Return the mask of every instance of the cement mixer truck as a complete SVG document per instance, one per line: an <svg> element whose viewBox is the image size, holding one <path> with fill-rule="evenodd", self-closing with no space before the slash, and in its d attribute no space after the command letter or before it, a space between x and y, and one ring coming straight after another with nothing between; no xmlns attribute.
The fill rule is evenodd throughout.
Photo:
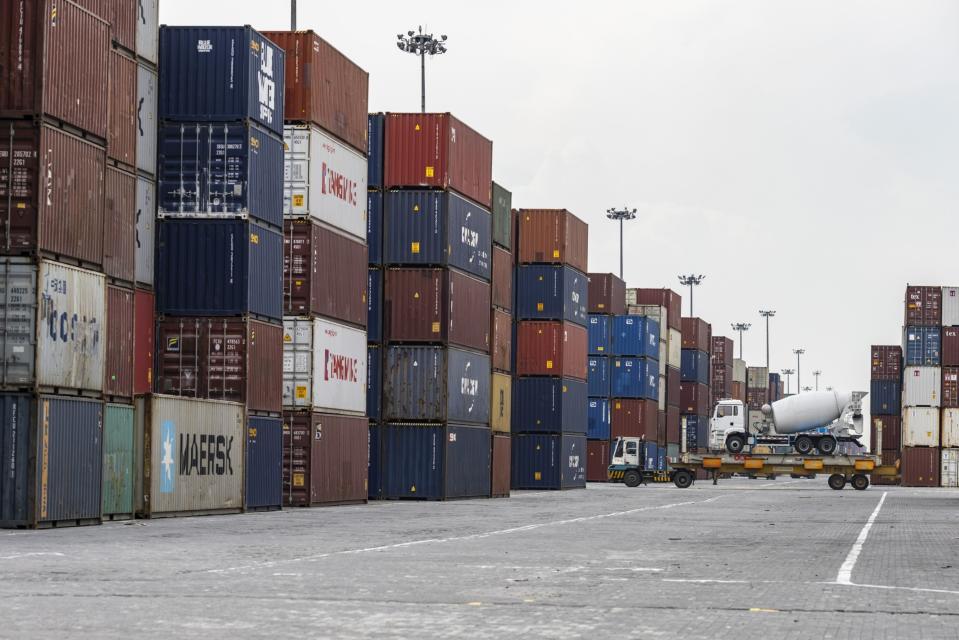
<svg viewBox="0 0 959 640"><path fill-rule="evenodd" d="M723 449L733 454L745 453L753 445L791 446L800 456L815 452L827 456L835 454L839 443L848 442L861 446L859 440L863 432L861 401L866 392L817 391L790 396L762 406L762 420L748 420L745 406L740 400L724 399L717 404L710 419L710 448Z"/></svg>

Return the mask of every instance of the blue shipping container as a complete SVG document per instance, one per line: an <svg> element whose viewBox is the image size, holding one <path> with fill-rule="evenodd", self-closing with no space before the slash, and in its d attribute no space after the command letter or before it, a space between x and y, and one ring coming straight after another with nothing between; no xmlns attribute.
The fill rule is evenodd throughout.
<svg viewBox="0 0 959 640"><path fill-rule="evenodd" d="M516 270L515 286L517 293L516 316L519 320L566 320L588 327L587 314L588 280L586 276L572 267L561 265L519 265Z"/></svg>
<svg viewBox="0 0 959 640"><path fill-rule="evenodd" d="M660 328L657 320L643 316L634 315L614 316L611 343L611 349L612 355L623 356L646 357L659 361L659 354Z"/></svg>
<svg viewBox="0 0 959 640"><path fill-rule="evenodd" d="M465 350L435 346L389 346L386 351L383 377L384 421L472 423L489 425L491 398L491 376L489 356Z"/></svg>
<svg viewBox="0 0 959 640"><path fill-rule="evenodd" d="M645 358L612 358L611 363L611 396L615 398L643 398L653 400L658 400L658 390L659 378L657 361Z"/></svg>
<svg viewBox="0 0 959 640"><path fill-rule="evenodd" d="M368 189L382 189L384 184L384 145L385 113L370 113L368 117L368 184Z"/></svg>
<svg viewBox="0 0 959 640"><path fill-rule="evenodd" d="M512 451L511 482L511 489L561 489L584 488L586 484L586 435L563 434L559 435L543 434L522 434L513 436L511 446Z"/></svg>
<svg viewBox="0 0 959 640"><path fill-rule="evenodd" d="M587 438L598 440L609 440L610 436L610 404L608 399L604 398L589 398L587 408Z"/></svg>
<svg viewBox="0 0 959 640"><path fill-rule="evenodd" d="M667 450L665 446L657 446L656 450L657 456L657 464L656 469L662 471L667 470Z"/></svg>
<svg viewBox="0 0 959 640"><path fill-rule="evenodd" d="M383 339L383 270L378 268L369 268L368 272L367 313L367 338L370 343L380 343Z"/></svg>
<svg viewBox="0 0 959 640"><path fill-rule="evenodd" d="M513 379L512 416L512 433L566 433L585 434L587 430L587 409L588 395L586 382L569 378L522 377Z"/></svg>
<svg viewBox="0 0 959 640"><path fill-rule="evenodd" d="M382 192L368 191L367 194L368 203L367 208L367 229L368 261L370 265L383 265L383 196Z"/></svg>
<svg viewBox="0 0 959 640"><path fill-rule="evenodd" d="M686 433L687 451L694 452L698 449L708 449L709 443L709 417L692 414L682 414L680 426L682 430L682 420L686 420Z"/></svg>
<svg viewBox="0 0 959 640"><path fill-rule="evenodd" d="M692 349L683 349L681 353L681 381L692 382L696 382L707 385L710 384L710 357L708 353Z"/></svg>
<svg viewBox="0 0 959 640"><path fill-rule="evenodd" d="M487 427L459 425L386 424L380 427L378 440L379 478L382 488L382 497L387 499L412 498L431 500L489 496L491 475L490 463L492 431Z"/></svg>
<svg viewBox="0 0 959 640"><path fill-rule="evenodd" d="M587 361L587 392L590 397L610 397L610 381L609 358L602 356L590 356Z"/></svg>
<svg viewBox="0 0 959 640"><path fill-rule="evenodd" d="M158 224L156 285L158 314L165 315L202 316L240 316L249 314L279 321L282 317L283 239L281 233L252 222L237 220L164 220Z"/></svg>
<svg viewBox="0 0 959 640"><path fill-rule="evenodd" d="M420 265L453 266L489 281L491 276L491 215L489 211L450 191L413 190L409 191L390 191L385 194L384 213L385 262L391 265Z"/></svg>
<svg viewBox="0 0 959 640"><path fill-rule="evenodd" d="M904 332L904 348L905 366L939 366L941 362L941 327L922 327L908 326Z"/></svg>
<svg viewBox="0 0 959 640"><path fill-rule="evenodd" d="M892 415L897 416L901 414L902 383L897 380L872 380L870 383L870 415Z"/></svg>
<svg viewBox="0 0 959 640"><path fill-rule="evenodd" d="M176 27L162 26L159 33L159 65L158 112L160 120L197 121L236 121L248 118L254 119L281 137L283 133L285 84L285 51L250 27Z"/></svg>
<svg viewBox="0 0 959 640"><path fill-rule="evenodd" d="M269 131L249 122L233 123L166 123L158 128L157 208L159 217L210 218L252 218L281 230L283 222L284 158L284 142Z"/></svg>
<svg viewBox="0 0 959 640"><path fill-rule="evenodd" d="M381 461L380 450L381 426L371 421L369 427L368 452L368 499L378 499L382 497Z"/></svg>
<svg viewBox="0 0 959 640"><path fill-rule="evenodd" d="M611 316L596 314L589 314L587 323L588 335L588 353L591 355L608 355L611 351Z"/></svg>
<svg viewBox="0 0 959 640"><path fill-rule="evenodd" d="M367 416L372 420L379 420L381 416L382 390L382 368L383 348L378 345L368 344L367 387Z"/></svg>
<svg viewBox="0 0 959 640"><path fill-rule="evenodd" d="M283 474L283 435L281 419L261 416L249 416L246 458L246 480L245 505L247 509L274 507L278 510L282 504Z"/></svg>

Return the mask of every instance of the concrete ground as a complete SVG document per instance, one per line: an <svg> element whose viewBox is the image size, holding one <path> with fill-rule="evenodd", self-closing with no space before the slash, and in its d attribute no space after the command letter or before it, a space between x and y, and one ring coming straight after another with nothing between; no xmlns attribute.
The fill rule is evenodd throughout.
<svg viewBox="0 0 959 640"><path fill-rule="evenodd" d="M667 484L629 489L622 485L591 485L584 492L521 492L508 499L439 503L393 502L259 514L171 519L47 531L0 531L0 637L282 637L661 638L959 638L959 491L873 487L864 492L831 490L820 480L728 480L715 487L703 481L684 491Z"/></svg>

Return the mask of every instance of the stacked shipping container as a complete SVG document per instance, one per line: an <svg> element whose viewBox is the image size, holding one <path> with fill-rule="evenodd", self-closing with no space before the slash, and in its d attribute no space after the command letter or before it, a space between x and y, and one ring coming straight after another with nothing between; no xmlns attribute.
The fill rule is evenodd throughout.
<svg viewBox="0 0 959 640"><path fill-rule="evenodd" d="M511 486L515 489L562 489L584 487L586 479L587 381L587 310L588 286L586 274L588 229L586 224L566 210L524 209L518 211L514 241L517 248L514 313L517 321L515 341L516 359L512 409L512 453Z"/></svg>
<svg viewBox="0 0 959 640"><path fill-rule="evenodd" d="M941 287L941 412L940 421L941 447L940 486L959 487L959 287Z"/></svg>
<svg viewBox="0 0 959 640"><path fill-rule="evenodd" d="M681 387L681 419L685 424L686 447L688 451L707 451L709 441L709 415L712 408L713 396L710 385L712 380L711 367L711 353L713 342L710 324L697 317L682 317Z"/></svg>
<svg viewBox="0 0 959 640"><path fill-rule="evenodd" d="M873 454L881 456L883 464L893 465L900 458L901 450L902 348L897 345L872 345L871 351L870 410L870 441ZM898 482L890 478L874 475L873 480L880 484L892 484Z"/></svg>
<svg viewBox="0 0 959 640"><path fill-rule="evenodd" d="M611 451L611 418L610 411L612 395L611 374L610 368L613 355L612 336L616 319L625 313L625 283L614 274L590 273L588 277L588 291L589 311L587 328L588 350L587 373L587 481L604 482L608 479L607 473Z"/></svg>
<svg viewBox="0 0 959 640"><path fill-rule="evenodd" d="M902 484L906 486L936 486L940 484L941 447L942 371L942 288L937 286L906 286L902 352L903 358L902 383L901 462Z"/></svg>
<svg viewBox="0 0 959 640"><path fill-rule="evenodd" d="M511 193L500 185L492 183L492 245L490 342L491 362L491 410L490 497L505 497L509 495L511 482L511 434L513 362L513 321L514 259L512 231L514 225Z"/></svg>

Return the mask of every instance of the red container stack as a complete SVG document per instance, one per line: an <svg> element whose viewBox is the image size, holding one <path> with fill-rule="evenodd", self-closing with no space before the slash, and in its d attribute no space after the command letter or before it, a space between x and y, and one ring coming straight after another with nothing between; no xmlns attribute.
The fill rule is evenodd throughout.
<svg viewBox="0 0 959 640"><path fill-rule="evenodd" d="M733 393L733 378L734 374L733 367L733 353L734 347L732 339L722 336L712 336L711 361L711 368L712 408L722 399L731 399L735 397Z"/></svg>

